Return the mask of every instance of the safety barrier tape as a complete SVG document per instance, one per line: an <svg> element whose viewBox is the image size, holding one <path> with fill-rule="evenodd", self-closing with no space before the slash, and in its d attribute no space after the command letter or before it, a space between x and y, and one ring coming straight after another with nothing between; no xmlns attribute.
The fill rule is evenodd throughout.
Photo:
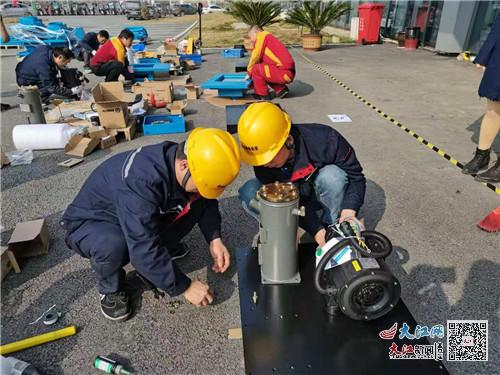
<svg viewBox="0 0 500 375"><path fill-rule="evenodd" d="M461 169L463 169L464 165L440 148L426 139L416 133L380 109L357 93L320 65L315 62L298 50L297 51L302 57L306 61L312 65L318 70L327 76L351 94L360 101L396 126L403 130L428 148L441 156L452 164ZM500 196L500 188L496 187L494 184L481 182L481 184L487 187Z"/></svg>

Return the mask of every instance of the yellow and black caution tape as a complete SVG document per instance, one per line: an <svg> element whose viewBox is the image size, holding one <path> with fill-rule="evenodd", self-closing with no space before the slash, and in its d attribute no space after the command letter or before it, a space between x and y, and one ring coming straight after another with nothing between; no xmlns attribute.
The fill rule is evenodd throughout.
<svg viewBox="0 0 500 375"><path fill-rule="evenodd" d="M304 59L318 70L323 73L367 106L375 111L380 115L413 137L419 142L435 152L447 160L452 164L461 169L465 166L443 150L410 129L392 117L364 98L349 87L320 65L310 59L301 52L297 50L298 52ZM500 195L500 188L498 188L494 185L490 183L481 183L499 195Z"/></svg>

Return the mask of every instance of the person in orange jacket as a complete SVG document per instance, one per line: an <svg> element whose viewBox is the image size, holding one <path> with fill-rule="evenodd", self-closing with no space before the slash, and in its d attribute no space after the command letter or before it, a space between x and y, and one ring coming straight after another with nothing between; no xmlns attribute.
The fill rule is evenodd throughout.
<svg viewBox="0 0 500 375"><path fill-rule="evenodd" d="M251 55L247 68L247 75L252 78L254 87L255 96L260 99L270 100L268 85L274 90L276 97L281 98L285 97L289 92L287 85L292 82L295 76L295 63L291 55L285 46L274 36L270 32L264 31L258 26L253 25L248 32L248 36L254 44L254 48Z"/></svg>
<svg viewBox="0 0 500 375"><path fill-rule="evenodd" d="M133 76L131 69L129 69L129 63L127 59L127 49L132 46L134 35L130 30L124 28L117 37L111 38L100 47L90 61L90 70L97 76L106 76L105 81L108 82L118 81L120 74L124 75L126 79L131 79Z"/></svg>

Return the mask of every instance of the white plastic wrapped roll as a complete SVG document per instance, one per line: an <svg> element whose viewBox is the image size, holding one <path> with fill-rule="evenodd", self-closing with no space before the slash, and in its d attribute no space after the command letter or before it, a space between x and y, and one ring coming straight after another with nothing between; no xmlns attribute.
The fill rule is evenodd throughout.
<svg viewBox="0 0 500 375"><path fill-rule="evenodd" d="M58 124L42 124L20 125L14 126L12 135L15 147L20 150L35 150L58 149L64 148L72 136L79 133L80 130L65 123Z"/></svg>

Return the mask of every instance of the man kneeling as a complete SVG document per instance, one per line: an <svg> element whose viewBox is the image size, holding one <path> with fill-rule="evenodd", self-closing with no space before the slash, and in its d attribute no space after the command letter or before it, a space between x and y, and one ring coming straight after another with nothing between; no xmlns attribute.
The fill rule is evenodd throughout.
<svg viewBox="0 0 500 375"><path fill-rule="evenodd" d="M365 179L359 162L352 147L343 136L334 129L322 124L292 124L288 114L272 103L266 102L251 104L242 115L238 124L238 135L241 146L241 160L254 167L255 178L246 182L239 190L239 198L245 211L256 218L256 214L249 205L250 200L255 197L257 191L262 185L276 181L285 182L291 181L298 185L300 192L300 204L305 207L305 217L299 218L299 225L314 237L319 246L325 246L326 228L338 221L355 220L364 199L365 191Z"/></svg>
<svg viewBox="0 0 500 375"><path fill-rule="evenodd" d="M67 231L66 242L69 247L83 257L88 258L97 277L97 287L101 295L101 310L106 318L119 321L127 319L131 312L128 296L124 290L125 272L123 267L130 262L142 277L171 296L183 295L188 301L197 306L204 306L212 302L213 296L209 286L199 281L191 281L177 266L173 260L186 255L186 248L179 243L197 223L209 245L210 253L214 261L212 269L216 272L225 272L230 264L229 254L221 238L220 230L221 218L216 199L236 177L240 168L240 156L238 147L233 137L228 133L219 129L200 128L193 130L185 143L177 144L168 141L119 154L105 161L91 173L76 197L64 213L61 225Z"/></svg>

